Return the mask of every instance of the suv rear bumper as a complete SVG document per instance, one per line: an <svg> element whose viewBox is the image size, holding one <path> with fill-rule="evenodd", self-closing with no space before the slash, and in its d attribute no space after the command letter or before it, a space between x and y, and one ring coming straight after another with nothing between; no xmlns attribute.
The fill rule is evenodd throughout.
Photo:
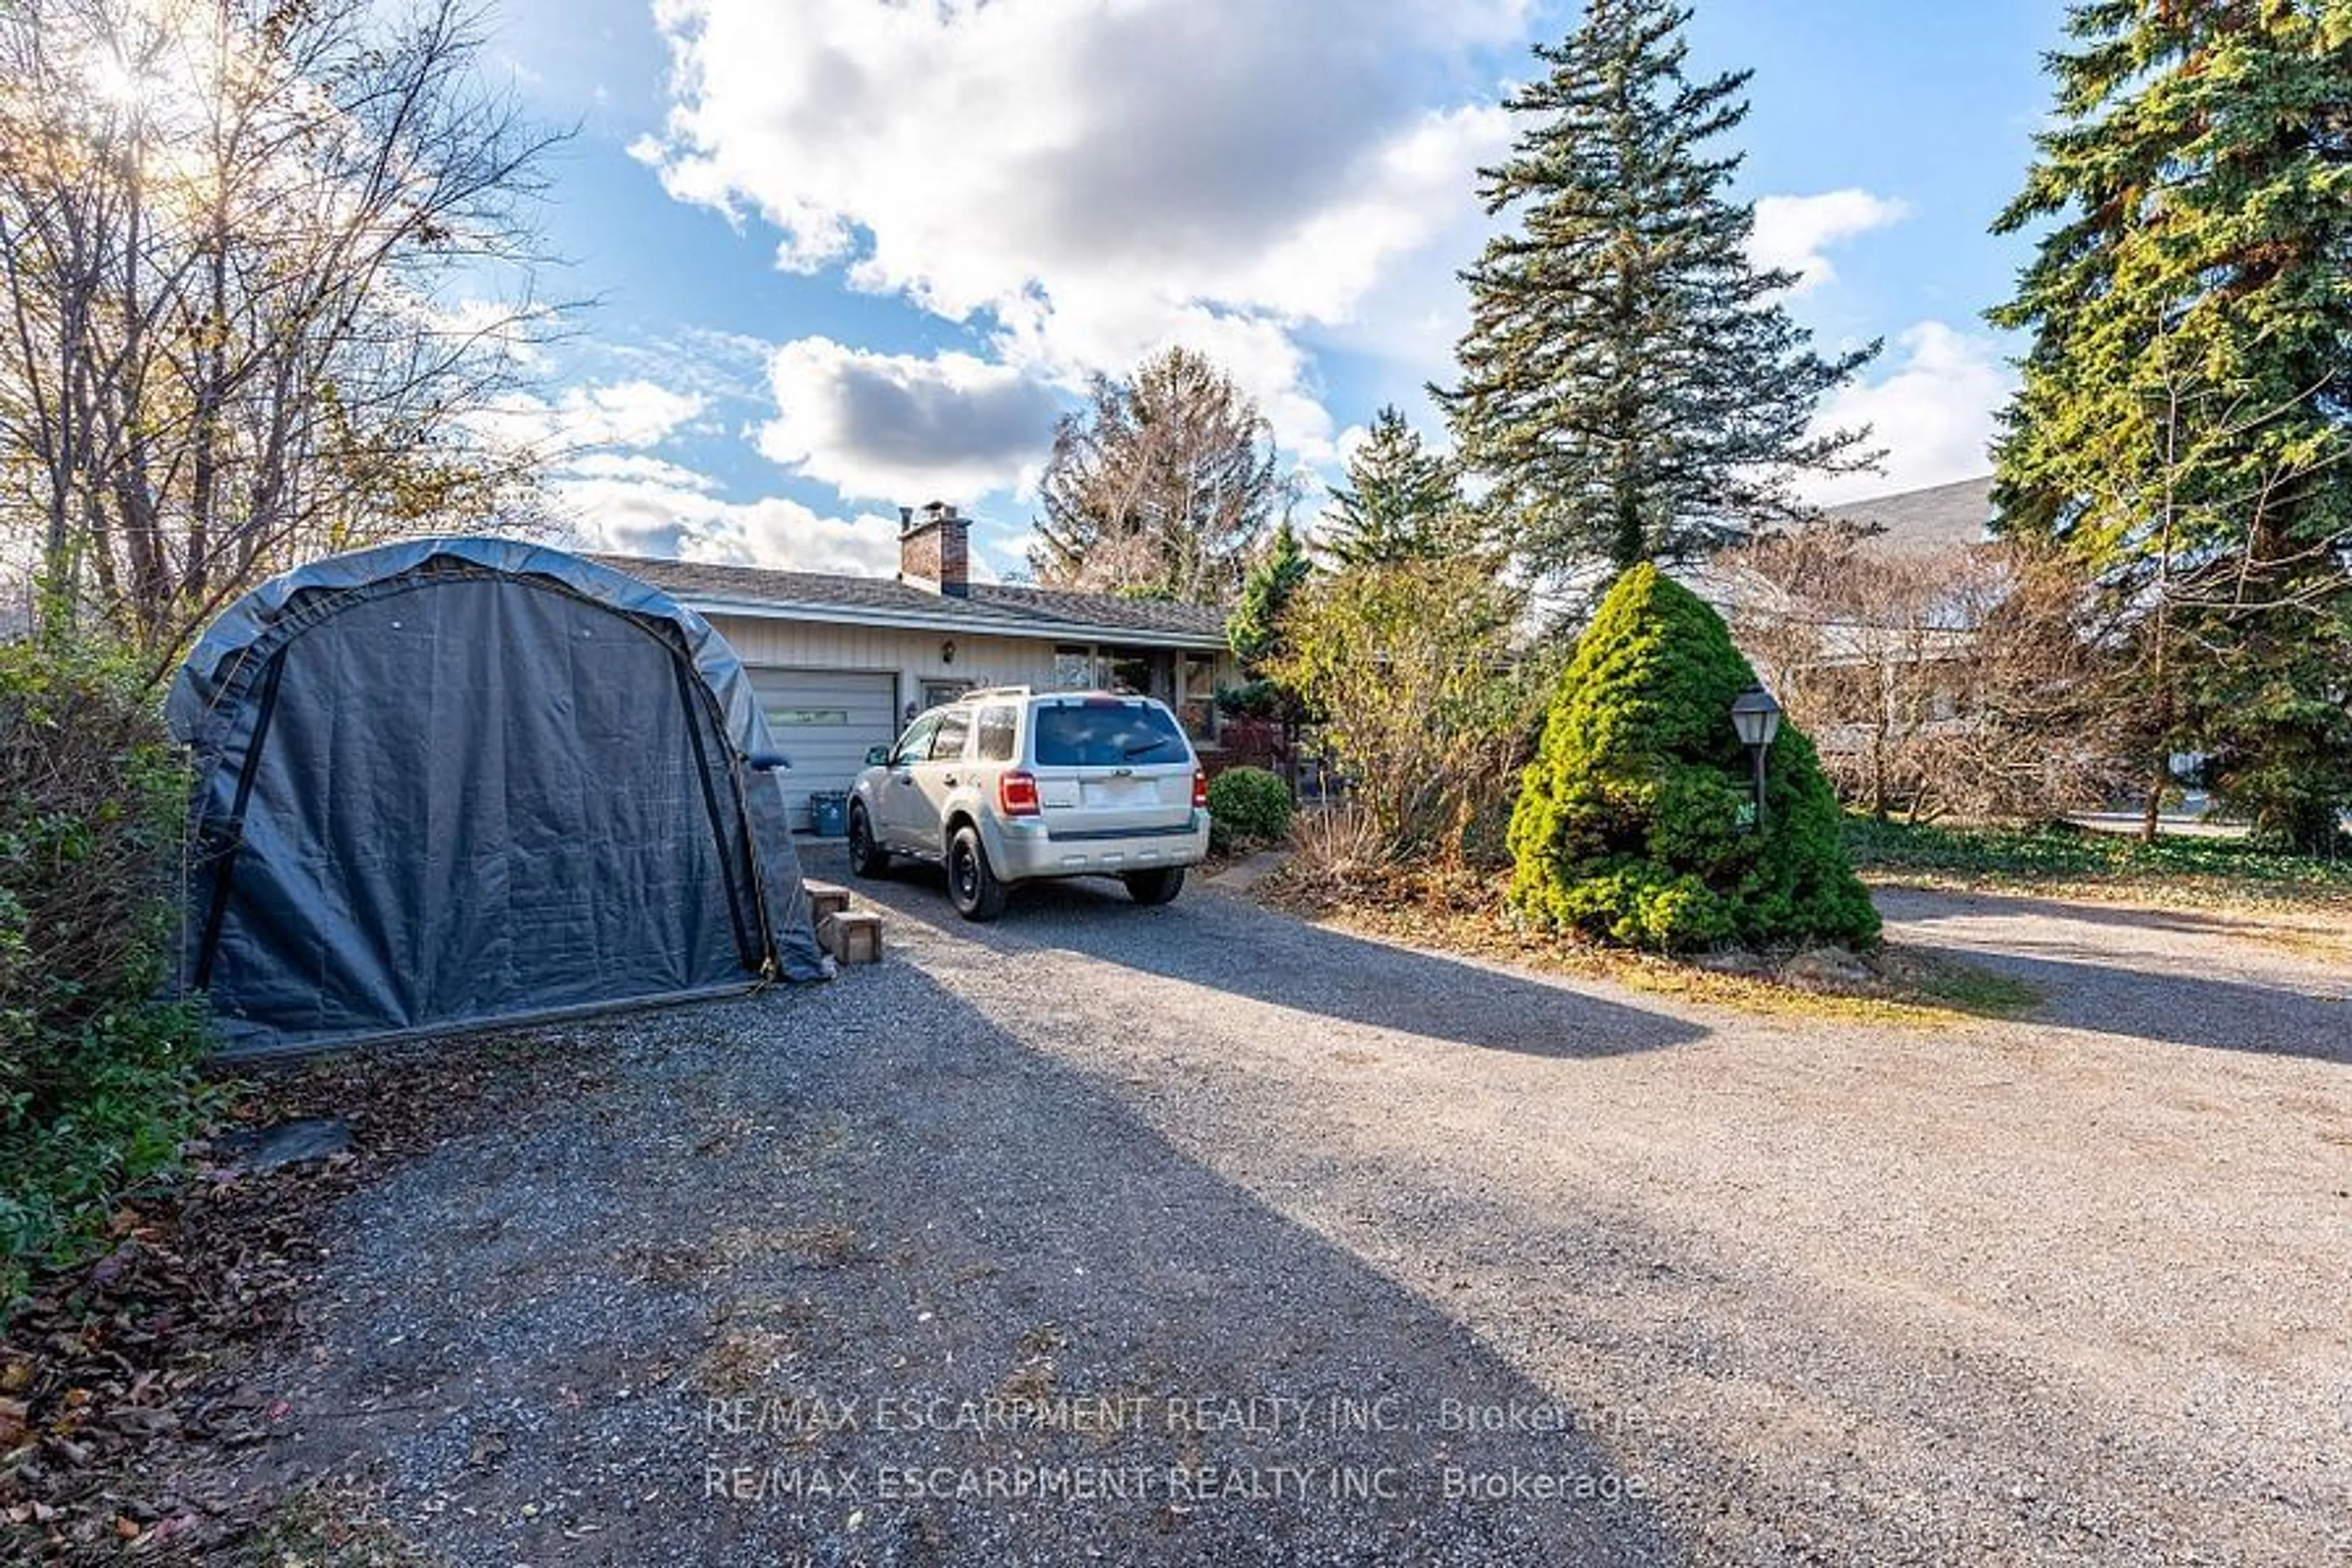
<svg viewBox="0 0 2352 1568"><path fill-rule="evenodd" d="M1078 875L1108 875L1197 864L1207 857L1209 837L1209 813L1195 809L1188 824L1174 829L1103 837L1051 835L1044 823L1030 818L1007 822L983 817L982 829L991 865L1002 880L1013 881Z"/></svg>

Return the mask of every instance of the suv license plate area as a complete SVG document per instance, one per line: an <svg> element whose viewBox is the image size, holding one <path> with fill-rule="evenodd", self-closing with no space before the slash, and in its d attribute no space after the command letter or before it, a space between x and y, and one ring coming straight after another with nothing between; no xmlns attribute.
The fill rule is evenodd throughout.
<svg viewBox="0 0 2352 1568"><path fill-rule="evenodd" d="M1139 778L1128 777L1084 781L1080 797L1087 808L1118 809L1132 807L1156 802L1157 789L1150 781Z"/></svg>

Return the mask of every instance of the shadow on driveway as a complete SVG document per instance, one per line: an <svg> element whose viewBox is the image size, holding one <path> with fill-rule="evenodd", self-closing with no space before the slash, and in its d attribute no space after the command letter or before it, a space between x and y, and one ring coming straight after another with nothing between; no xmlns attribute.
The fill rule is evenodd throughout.
<svg viewBox="0 0 2352 1568"><path fill-rule="evenodd" d="M2219 912L2189 909L2179 910L2084 900L2074 901L2021 894L1965 892L1885 884L1872 889L1874 899L1887 918L1919 923L1997 912L2007 917L2039 917L2123 930L2230 937L2250 930L2248 921Z"/></svg>
<svg viewBox="0 0 2352 1568"><path fill-rule="evenodd" d="M351 1200L310 1345L290 1368L278 1465L310 1475L357 1472L383 1484L385 1512L457 1562L712 1563L1444 1563L1643 1564L1684 1558L1589 1413L1562 1405L1444 1311L1186 1154L1102 1084L1023 1043L912 963L854 969L836 983L583 1030L580 1053L613 1068L591 1098L558 1097L488 1135L454 1140ZM1019 1416L1062 1397L1129 1418L1065 1426Z"/></svg>
<svg viewBox="0 0 2352 1568"><path fill-rule="evenodd" d="M1891 935L2029 982L2046 997L2034 1019L2093 1032L2209 1048L2352 1063L2352 985L2344 974L2264 947L2227 919L2024 897L1883 888L1874 893Z"/></svg>
<svg viewBox="0 0 2352 1568"><path fill-rule="evenodd" d="M1043 882L1017 888L1001 921L980 926L961 921L947 899L942 873L932 868L901 865L887 877L856 881L854 895L1004 954L1063 949L1076 956L1336 1020L1475 1047L1554 1058L1596 1058L1659 1049L1705 1038L1708 1028L1670 1016L1601 999L1562 981L1527 975L1358 938L1266 910L1240 898L1189 888L1175 903L1157 909L1136 906L1117 884L1099 878ZM845 875L845 865L818 853L808 856L814 876Z"/></svg>

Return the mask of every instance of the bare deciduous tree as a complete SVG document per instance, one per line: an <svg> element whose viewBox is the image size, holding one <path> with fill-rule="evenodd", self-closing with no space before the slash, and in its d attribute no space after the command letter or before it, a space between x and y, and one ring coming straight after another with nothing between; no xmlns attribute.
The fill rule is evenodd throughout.
<svg viewBox="0 0 2352 1568"><path fill-rule="evenodd" d="M2221 770L2233 805L2275 834L2313 848L2331 842L2342 800L2347 737L2352 737L2352 691L2341 672L2352 605L2352 525L2328 526L2312 498L2341 484L2352 438L2340 430L2279 443L2271 437L2320 399L2324 381L2273 404L2180 364L2180 346L2166 333L2144 357L2140 467L2095 482L2066 547L2095 566L2103 591L2129 636L2117 693L2147 715L2139 738L2143 841L2156 838L2163 797L2174 786L2173 760L2180 752L2273 753L2272 777L2258 784Z"/></svg>
<svg viewBox="0 0 2352 1568"><path fill-rule="evenodd" d="M465 417L511 382L516 350L548 330L552 315L533 295L530 207L551 136L530 129L476 70L482 36L458 0L428 0L398 19L370 0L22 0L0 18L0 517L39 585L45 622L94 613L165 671L194 631L229 596L307 556L415 532L484 527L517 500L530 457L474 439Z"/></svg>
<svg viewBox="0 0 2352 1568"><path fill-rule="evenodd" d="M1720 556L1715 566L1737 642L1813 740L1841 795L1884 817L1899 810L1916 821L1946 814L2040 816L2100 805L2116 788L2136 739L2126 732L2134 712L2114 701L2123 637L2095 584L2064 561L2003 545L1898 551L1880 545L1872 531L1821 521L1760 539Z"/></svg>
<svg viewBox="0 0 2352 1568"><path fill-rule="evenodd" d="M1040 545L1031 552L1031 567L1046 584L1166 597L1186 603L1223 604L1236 594L1255 546L1277 514L1296 499L1296 488L1279 474L1272 429L1255 404L1205 357L1179 347L1146 362L1126 383L1095 376L1087 410L1061 419L1041 487Z"/></svg>

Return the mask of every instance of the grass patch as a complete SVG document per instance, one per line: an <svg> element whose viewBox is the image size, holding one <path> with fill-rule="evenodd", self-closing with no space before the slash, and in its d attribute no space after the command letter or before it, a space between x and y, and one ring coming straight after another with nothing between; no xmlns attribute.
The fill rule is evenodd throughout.
<svg viewBox="0 0 2352 1568"><path fill-rule="evenodd" d="M1882 963L1900 966L1905 974L1901 983L1922 1002L1975 1016L2000 1018L2019 1017L2039 1006L2045 998L2040 989L2024 980L1934 954L1923 953L1891 946L1880 956Z"/></svg>
<svg viewBox="0 0 2352 1568"><path fill-rule="evenodd" d="M1844 824L1845 847L1855 868L1870 879L2109 898L2140 896L2196 904L2308 905L2352 910L2352 858L2326 859L2267 849L2242 838L2174 835L2144 844L2134 835L2095 831L2066 824L1964 826L1904 824L1853 816Z"/></svg>

